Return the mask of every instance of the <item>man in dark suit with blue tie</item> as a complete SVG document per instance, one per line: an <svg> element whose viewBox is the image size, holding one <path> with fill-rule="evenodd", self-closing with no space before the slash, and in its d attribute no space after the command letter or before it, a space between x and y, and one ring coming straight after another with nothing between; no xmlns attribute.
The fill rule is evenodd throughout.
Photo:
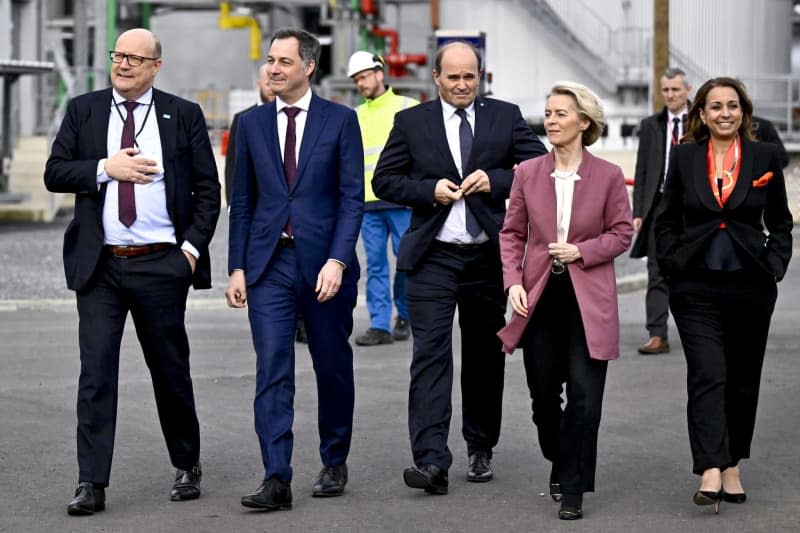
<svg viewBox="0 0 800 533"><path fill-rule="evenodd" d="M80 484L67 510L70 515L88 515L105 508L105 489L109 483L115 432L120 346L127 315L131 313L152 379L158 413L171 461L177 470L170 497L174 501L196 499L200 494L200 438L189 365L189 345L183 321L189 285L201 290L211 287L209 244L214 232L220 209L220 184L204 118L199 105L152 88L161 63L161 44L154 34L142 28L121 33L111 54L111 88L80 95L70 102L46 165L44 180L49 191L75 194L74 216L64 236L64 264L68 287L76 292L81 364L77 408L77 449Z"/></svg>
<svg viewBox="0 0 800 533"><path fill-rule="evenodd" d="M225 295L230 306L240 308L249 303L249 318L256 355L255 429L260 443L264 471L263 480L257 491L242 498L241 505L258 510L291 509L294 377L294 337L298 311L304 317L317 382L320 453L323 468L313 483L313 497L341 496L348 478L346 462L351 440L354 401L353 352L348 340L353 328L353 310L356 304L359 267L355 250L364 210L362 141L356 115L351 109L319 98L310 90L310 79L318 64L320 45L316 37L298 29L280 29L273 35L267 60L270 86L278 98L240 117L233 191L230 209L229 261L230 281Z"/></svg>
<svg viewBox="0 0 800 533"><path fill-rule="evenodd" d="M409 426L414 465L403 472L406 485L434 494L447 494L452 455L448 447L453 372L452 331L454 313L458 307L461 336L463 437L466 441L469 460L467 480L481 483L492 479L491 455L500 433L505 356L496 334L505 324L506 297L504 293L498 239L516 163L544 154L545 148L525 122L517 106L497 100L475 97L482 70L479 52L465 42L446 43L437 53L433 75L441 97L399 113L376 168L372 184L378 198L413 208L410 227L400 243L396 268L407 273L407 299L414 342L409 399Z"/></svg>

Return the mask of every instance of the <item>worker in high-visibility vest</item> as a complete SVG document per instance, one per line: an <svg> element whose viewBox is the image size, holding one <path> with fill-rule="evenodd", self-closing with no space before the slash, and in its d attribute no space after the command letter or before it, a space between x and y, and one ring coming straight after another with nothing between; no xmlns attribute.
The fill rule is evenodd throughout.
<svg viewBox="0 0 800 533"><path fill-rule="evenodd" d="M381 56L365 51L357 51L350 58L347 72L366 101L355 109L361 130L365 156L365 211L361 231L361 235L367 258L367 306L370 317L370 327L355 339L356 344L363 346L390 344L395 340L407 340L410 335L405 287L405 273L396 272L392 284L387 251L387 240L391 238L392 251L396 256L401 238L410 224L411 209L378 199L372 190L371 181L375 167L392 127L395 113L417 104L417 100L396 94L385 82L384 64ZM393 328L391 322L393 307L398 310Z"/></svg>

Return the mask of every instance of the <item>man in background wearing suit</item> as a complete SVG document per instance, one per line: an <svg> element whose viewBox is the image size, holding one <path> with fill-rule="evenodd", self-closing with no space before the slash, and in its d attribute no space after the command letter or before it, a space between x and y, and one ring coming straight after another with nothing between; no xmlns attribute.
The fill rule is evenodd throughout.
<svg viewBox="0 0 800 533"><path fill-rule="evenodd" d="M278 98L240 117L230 217L228 305L239 309L249 303L249 317L256 357L255 427L260 445L264 470L263 481L256 491L241 498L242 506L263 510L291 509L294 378L294 330L299 311L304 318L317 381L321 471L313 483L313 497L341 496L348 480L347 459L351 441L354 403L353 353L348 338L352 332L359 268L355 249L364 211L363 152L360 132L355 111L313 95L309 81L318 64L320 42L306 31L282 28L273 35L267 60L270 86Z"/></svg>
<svg viewBox="0 0 800 533"><path fill-rule="evenodd" d="M178 469L170 496L173 501L196 499L200 494L200 439L189 364L189 346L184 323L188 286L203 289L211 287L209 248L220 210L220 186L205 121L200 106L153 88L154 79L161 66L161 44L154 34L142 28L121 33L111 54L111 88L82 95L71 100L46 165L44 180L49 191L76 194L74 216L66 231L64 241L64 263L68 288L76 291L81 365L77 406L77 450L80 483L67 510L70 515L89 515L105 509L105 490L109 482L115 431L120 345L127 316L130 311L153 383L157 409L172 464Z"/></svg>
<svg viewBox="0 0 800 533"><path fill-rule="evenodd" d="M646 327L650 336L648 341L637 349L639 353L645 355L665 353L670 351L668 339L668 292L667 285L659 270L655 255L656 245L653 231L656 208L661 197L668 165L671 147L679 143L685 131L685 125L691 88L687 81L685 72L677 68L667 68L660 79L661 91L665 104L664 110L642 119L639 130L639 141L634 178L633 201L633 224L637 237L630 254L634 258L647 257L648 283L646 294Z"/></svg>
<svg viewBox="0 0 800 533"><path fill-rule="evenodd" d="M448 492L448 470L453 460L448 444L453 373L452 332L454 312L458 307L461 336L463 431L469 458L468 481L487 482L494 476L490 460L500 432L505 356L496 334L505 324L506 297L504 293L498 239L516 163L544 154L545 148L525 122L517 106L497 100L475 97L482 72L480 54L466 42L446 43L437 53L433 75L441 97L396 114L394 125L378 163L372 183L376 195L383 200L412 207L412 222L399 247L397 269L407 272L407 298L414 345L410 371L409 426L414 465L403 472L406 485L435 495Z"/></svg>
<svg viewBox="0 0 800 533"><path fill-rule="evenodd" d="M236 131L240 117L245 113L257 108L261 104L272 102L276 98L269 85L268 65L265 63L259 67L256 83L256 87L259 93L260 104L255 104L245 109L234 114L229 129L229 138L224 170L225 178L225 186L226 204L230 206L232 188L233 186L233 176L235 165Z"/></svg>

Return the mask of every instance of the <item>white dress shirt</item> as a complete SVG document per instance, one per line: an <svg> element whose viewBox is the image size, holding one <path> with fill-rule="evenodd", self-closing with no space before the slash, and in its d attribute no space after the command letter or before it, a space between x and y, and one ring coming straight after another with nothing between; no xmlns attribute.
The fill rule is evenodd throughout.
<svg viewBox="0 0 800 533"><path fill-rule="evenodd" d="M176 243L175 230L167 210L163 160L157 117L158 110L153 102L152 88L136 100L139 104L133 111L136 140L141 156L156 161L160 172L151 176L153 181L146 184L134 184L134 190L136 209L136 221L128 228L119 221L118 188L119 182L109 176L105 171L106 159L99 160L97 171L97 184L107 183L103 214L104 243L111 245L139 245L153 243ZM110 103L107 139L107 154L114 154L120 150L120 141L127 110L123 103L127 100L112 88L113 99ZM200 252L186 240L181 247L191 253L197 258ZM167 120L172 118L165 116Z"/></svg>
<svg viewBox="0 0 800 533"><path fill-rule="evenodd" d="M301 110L295 117L296 132L295 153L295 161L299 166L299 155L312 94L310 87L305 95L293 104L286 104L280 97L276 97L277 124L281 156L283 160L286 137L286 132L288 124L288 117L282 110L287 107L294 107Z"/></svg>
<svg viewBox="0 0 800 533"><path fill-rule="evenodd" d="M465 199L463 198L453 203L451 210L444 224L435 238L440 241L451 243L459 243L464 244L487 242L489 238L484 230L477 237L473 237L467 230L466 226ZM463 180L459 131L461 119L456 113L456 108L443 100L441 100L444 123L448 146L457 170ZM474 136L476 121L474 101L465 109L467 118Z"/></svg>
<svg viewBox="0 0 800 533"><path fill-rule="evenodd" d="M662 180L662 188L666 177L669 165L670 153L672 146L672 132L674 125L674 119L678 117L680 126L678 134L678 140L686 133L683 131L684 125L683 120L683 116L687 114L687 107L675 114L668 110L667 116L668 116L666 128L666 138L665 155L664 174Z"/></svg>

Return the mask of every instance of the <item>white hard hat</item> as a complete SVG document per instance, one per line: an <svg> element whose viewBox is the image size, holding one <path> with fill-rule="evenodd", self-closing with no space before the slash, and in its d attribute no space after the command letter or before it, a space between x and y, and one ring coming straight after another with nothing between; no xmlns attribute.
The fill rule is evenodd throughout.
<svg viewBox="0 0 800 533"><path fill-rule="evenodd" d="M357 51L349 58L347 76L350 77L362 71L378 68L383 69L384 65L382 60L379 55L364 51Z"/></svg>

